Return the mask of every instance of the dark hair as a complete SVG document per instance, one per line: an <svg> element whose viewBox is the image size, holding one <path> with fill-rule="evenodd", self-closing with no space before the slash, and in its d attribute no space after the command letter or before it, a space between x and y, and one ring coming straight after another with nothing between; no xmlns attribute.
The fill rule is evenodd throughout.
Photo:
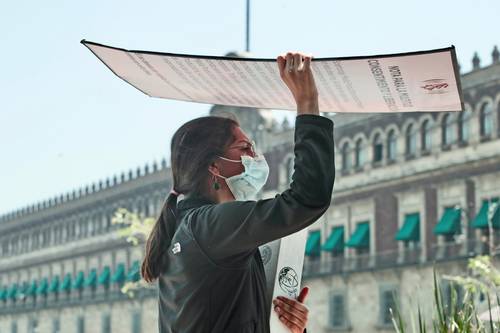
<svg viewBox="0 0 500 333"><path fill-rule="evenodd" d="M224 117L208 116L194 119L181 126L175 133L171 141L171 161L172 187L177 193L187 195L197 195L206 197L209 190L207 187L209 174L208 168L218 155L223 155L227 147L234 141L233 128L240 125L235 119L231 119ZM170 193L163 206L161 213L150 234L146 243L145 255L141 269L141 274L147 282L151 282L158 278L168 267L168 256L167 252L176 229L176 217L177 195Z"/></svg>

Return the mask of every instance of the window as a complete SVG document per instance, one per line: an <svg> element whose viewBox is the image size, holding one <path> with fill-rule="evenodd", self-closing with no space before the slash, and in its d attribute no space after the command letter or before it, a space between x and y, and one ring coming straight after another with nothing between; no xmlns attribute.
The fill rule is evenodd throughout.
<svg viewBox="0 0 500 333"><path fill-rule="evenodd" d="M469 141L470 133L470 119L472 115L472 113L470 107L466 107L464 111L459 113L457 118L458 134L458 138L460 142L464 143Z"/></svg>
<svg viewBox="0 0 500 333"><path fill-rule="evenodd" d="M383 326L392 326L392 317L391 310L395 316L397 309L397 304L398 300L397 289L393 287L381 287L380 290L380 324Z"/></svg>
<svg viewBox="0 0 500 333"><path fill-rule="evenodd" d="M442 145L444 146L448 146L452 144L453 142L453 120L451 115L450 114L446 114L443 118L441 126L442 130Z"/></svg>
<svg viewBox="0 0 500 333"><path fill-rule="evenodd" d="M346 315L346 307L345 294L341 293L331 293L329 301L329 326L333 328L346 328L347 324Z"/></svg>
<svg viewBox="0 0 500 333"><path fill-rule="evenodd" d="M365 157L364 155L365 151L363 145L363 141L362 139L358 139L356 142L355 149L355 167L358 168L362 168L365 162Z"/></svg>
<svg viewBox="0 0 500 333"><path fill-rule="evenodd" d="M373 142L373 161L376 163L381 162L383 158L383 145L382 140L380 136L380 134L376 134L376 135Z"/></svg>
<svg viewBox="0 0 500 333"><path fill-rule="evenodd" d="M132 315L132 333L141 333L141 313L139 312L134 312Z"/></svg>
<svg viewBox="0 0 500 333"><path fill-rule="evenodd" d="M110 229L112 224L111 221L111 217L108 212L108 215L106 217L106 230L109 230Z"/></svg>
<svg viewBox="0 0 500 333"><path fill-rule="evenodd" d="M351 161L351 157L350 146L348 142L346 142L342 147L342 153L341 151L342 157L342 170L345 171L350 170L352 165Z"/></svg>
<svg viewBox="0 0 500 333"><path fill-rule="evenodd" d="M61 333L60 324L60 319L58 318L54 318L52 324L52 332L55 333Z"/></svg>
<svg viewBox="0 0 500 333"><path fill-rule="evenodd" d="M102 319L102 333L111 333L111 316L108 314L103 314Z"/></svg>
<svg viewBox="0 0 500 333"><path fill-rule="evenodd" d="M492 114L493 112L491 103L487 102L482 105L480 112L480 131L481 137L487 137L491 136L492 132Z"/></svg>
<svg viewBox="0 0 500 333"><path fill-rule="evenodd" d="M77 333L85 333L85 321L83 316L79 316L77 319Z"/></svg>
<svg viewBox="0 0 500 333"><path fill-rule="evenodd" d="M406 152L407 156L414 156L416 153L416 141L417 139L415 130L413 125L409 125L406 131Z"/></svg>
<svg viewBox="0 0 500 333"><path fill-rule="evenodd" d="M394 130L392 130L388 133L387 142L387 156L389 161L394 161L396 160L397 148L397 137Z"/></svg>
<svg viewBox="0 0 500 333"><path fill-rule="evenodd" d="M2 245L2 255L7 254L8 254L8 242L7 240L3 240Z"/></svg>
<svg viewBox="0 0 500 333"><path fill-rule="evenodd" d="M430 151L431 145L431 128L429 120L425 120L422 124L421 131L421 141L422 139L421 146L423 151Z"/></svg>
<svg viewBox="0 0 500 333"><path fill-rule="evenodd" d="M497 107L497 131L500 135L500 102Z"/></svg>
<svg viewBox="0 0 500 333"><path fill-rule="evenodd" d="M28 333L38 333L38 320L35 318L31 318L29 321L28 329Z"/></svg>

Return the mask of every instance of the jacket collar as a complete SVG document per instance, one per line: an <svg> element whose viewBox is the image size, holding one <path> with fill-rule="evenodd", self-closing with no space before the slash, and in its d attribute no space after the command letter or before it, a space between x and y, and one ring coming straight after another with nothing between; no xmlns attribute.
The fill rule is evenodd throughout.
<svg viewBox="0 0 500 333"><path fill-rule="evenodd" d="M189 210L193 208L197 208L202 206L216 203L209 199L199 195L190 195L192 196L187 196L182 200L177 203L177 209L180 214L182 214Z"/></svg>

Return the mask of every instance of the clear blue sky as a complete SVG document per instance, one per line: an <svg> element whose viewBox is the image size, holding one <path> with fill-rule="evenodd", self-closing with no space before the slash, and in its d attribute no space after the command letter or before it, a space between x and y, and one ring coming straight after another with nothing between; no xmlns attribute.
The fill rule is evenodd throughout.
<svg viewBox="0 0 500 333"><path fill-rule="evenodd" d="M0 214L67 192L73 189L168 156L170 139L176 128L189 119L207 114L209 106L148 98L113 75L80 43L81 38L125 48L192 54L222 55L231 50L243 50L245 46L245 0L193 1L148 1L33 1L3 1L0 5L1 56L0 95ZM484 65L490 64L493 46L500 43L499 31L500 1L410 1L252 0L251 51L255 57L274 57L288 50L301 50L319 57L362 55L425 50L455 45L463 71L469 71L474 50L478 52ZM281 119L285 114L293 120L294 112L276 112Z"/></svg>

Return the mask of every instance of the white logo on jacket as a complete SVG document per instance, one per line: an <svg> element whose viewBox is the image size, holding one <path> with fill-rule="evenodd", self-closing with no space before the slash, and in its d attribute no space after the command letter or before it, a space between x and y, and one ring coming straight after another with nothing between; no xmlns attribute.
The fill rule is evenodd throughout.
<svg viewBox="0 0 500 333"><path fill-rule="evenodd" d="M172 250L173 254L177 254L177 253L181 252L181 247L179 242L178 242L174 244Z"/></svg>

